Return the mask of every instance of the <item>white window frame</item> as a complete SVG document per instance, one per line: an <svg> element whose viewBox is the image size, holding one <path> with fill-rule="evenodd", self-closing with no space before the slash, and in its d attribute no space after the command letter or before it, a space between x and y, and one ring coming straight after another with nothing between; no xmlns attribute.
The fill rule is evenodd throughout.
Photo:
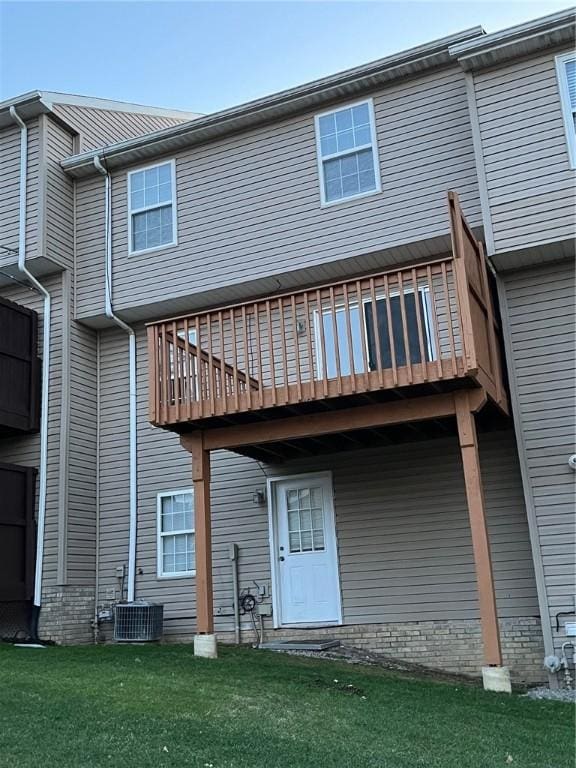
<svg viewBox="0 0 576 768"><path fill-rule="evenodd" d="M127 200L128 222L128 241L129 245L128 249L129 255L139 255L158 251L167 248L172 247L178 244L177 227L177 204L176 181L176 163L175 159L160 161L133 169L127 173ZM171 169L171 190L172 194L170 203L164 202L135 209L131 208L131 195L132 177L137 173L166 165L170 165ZM166 207L172 205L172 231L173 237L171 242L148 248L135 250L133 243L133 232L132 221L135 214L141 213L160 208Z"/></svg>
<svg viewBox="0 0 576 768"><path fill-rule="evenodd" d="M321 207L329 207L380 193L381 188L380 165L374 111L374 103L372 97L339 106L315 115L315 126L317 161L318 172L320 184ZM372 149L376 188L371 190L340 198L337 200L327 201L325 191L324 165L325 161L359 153L366 149ZM322 155L320 129L319 122L322 117L347 109L359 106L367 103L369 111L371 138L372 143L324 156Z"/></svg>
<svg viewBox="0 0 576 768"><path fill-rule="evenodd" d="M423 300L423 305L425 309L423 335L426 344L430 362L437 360L437 351L434 337L431 329L432 309L431 303L432 299L429 284L421 284L417 289ZM314 336L316 348L316 360L318 381L323 380L324 366L320 333L320 310L314 309ZM368 335L366 323L365 310L366 304L372 303L372 297L364 296L362 300L362 310L359 315L360 328L367 357L369 353ZM400 296L400 290L394 289L389 291L388 295L377 293L375 297L377 301ZM367 371L356 372L354 368L354 359L352 354L351 365L351 373L346 375L361 375ZM346 311L345 304L336 304L333 312ZM333 313L332 307L322 309L322 318ZM414 293L414 287L404 289L404 295ZM349 304L349 309L358 309L358 301ZM411 363L416 366L419 363Z"/></svg>
<svg viewBox="0 0 576 768"><path fill-rule="evenodd" d="M570 167L576 170L576 128L574 122L574 115L576 108L571 105L566 72L566 63L569 61L576 61L576 54L571 52L555 56L556 70L566 137Z"/></svg>
<svg viewBox="0 0 576 768"><path fill-rule="evenodd" d="M184 534L192 534L195 538L195 521L194 492L193 488L159 492L157 495L157 578L163 580L168 579L192 577L196 575L196 570L180 571L176 572L164 573L163 568L163 537ZM189 493L192 497L192 506L193 528L166 532L162 531L162 498L172 497Z"/></svg>

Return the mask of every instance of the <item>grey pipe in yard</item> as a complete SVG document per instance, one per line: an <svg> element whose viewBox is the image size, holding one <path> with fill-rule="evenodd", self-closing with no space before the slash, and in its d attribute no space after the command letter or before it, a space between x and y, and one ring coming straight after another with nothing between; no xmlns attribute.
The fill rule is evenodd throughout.
<svg viewBox="0 0 576 768"><path fill-rule="evenodd" d="M233 588L234 623L235 633L235 641L238 646L241 641L240 609L239 602L239 585L238 562L238 555L239 549L237 543L232 543L229 547L229 556L232 566Z"/></svg>

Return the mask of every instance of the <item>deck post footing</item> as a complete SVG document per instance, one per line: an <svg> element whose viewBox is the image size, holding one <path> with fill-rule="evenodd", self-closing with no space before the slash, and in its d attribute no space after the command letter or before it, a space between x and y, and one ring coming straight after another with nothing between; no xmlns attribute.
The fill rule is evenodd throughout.
<svg viewBox="0 0 576 768"><path fill-rule="evenodd" d="M508 668L503 666L486 666L482 668L483 688L488 691L508 693L512 693L511 681L510 676L510 672Z"/></svg>
<svg viewBox="0 0 576 768"><path fill-rule="evenodd" d="M217 650L216 634L198 634L194 636L194 655L203 658L217 658L218 655Z"/></svg>

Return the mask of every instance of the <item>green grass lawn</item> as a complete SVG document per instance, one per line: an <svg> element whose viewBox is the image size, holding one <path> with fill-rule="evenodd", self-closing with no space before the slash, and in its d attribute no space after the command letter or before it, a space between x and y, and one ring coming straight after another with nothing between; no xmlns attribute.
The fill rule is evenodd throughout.
<svg viewBox="0 0 576 768"><path fill-rule="evenodd" d="M423 681L396 676L379 669L243 649L222 648L219 660L194 659L191 646L20 649L0 646L0 765L18 768L182 767L203 768L318 768L325 767L368 768L458 767L554 768L573 767L573 713L571 705L486 693L474 686Z"/></svg>

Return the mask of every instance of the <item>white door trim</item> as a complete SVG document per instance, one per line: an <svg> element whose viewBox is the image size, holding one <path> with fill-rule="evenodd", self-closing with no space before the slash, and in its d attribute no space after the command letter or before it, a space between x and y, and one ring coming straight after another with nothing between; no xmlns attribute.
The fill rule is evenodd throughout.
<svg viewBox="0 0 576 768"><path fill-rule="evenodd" d="M267 477L267 496L270 558L271 570L273 621L273 628L296 625L283 625L281 621L281 607L280 580L278 572L277 518L276 511L276 486L280 483L292 480L298 480L310 478L315 478L329 481L330 487L330 494L326 511L329 522L335 560L334 564L337 583L337 597L338 619L336 625L343 625L340 575L333 488L332 471L321 471ZM311 626L320 626L312 621L310 624L301 624L300 627ZM327 626L324 622L321 626Z"/></svg>

